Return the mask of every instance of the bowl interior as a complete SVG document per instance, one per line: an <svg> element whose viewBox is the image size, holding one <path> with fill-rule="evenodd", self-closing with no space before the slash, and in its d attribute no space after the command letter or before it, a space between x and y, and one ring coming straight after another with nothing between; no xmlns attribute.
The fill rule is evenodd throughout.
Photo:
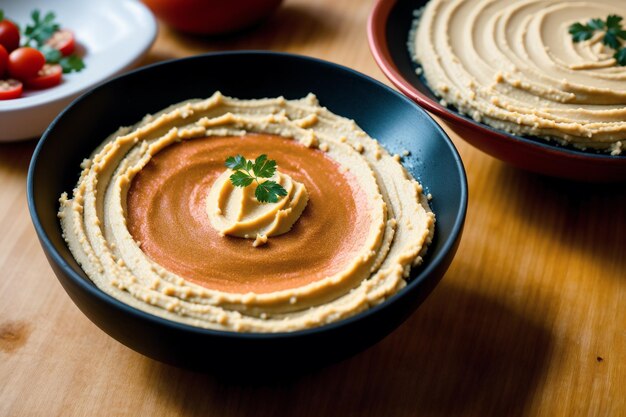
<svg viewBox="0 0 626 417"><path fill-rule="evenodd" d="M378 0L370 18L370 45L377 61L383 71L398 88L421 106L443 118L466 140L489 154L519 167L541 173L575 179L586 179L604 181L623 180L626 169L626 156L616 156L562 146L540 138L514 135L477 122L452 108L442 106L427 84L424 78L416 73L417 64L413 61L408 50L408 38L414 19L414 11L423 7L429 0Z"/></svg>
<svg viewBox="0 0 626 417"><path fill-rule="evenodd" d="M281 96L292 99L302 97L311 92L316 94L321 104L336 114L352 119L393 153L410 152L403 162L433 196L432 207L437 216L436 235L424 266L415 270L410 286L416 285L429 274L430 270L445 261L445 257L459 237L465 215L467 194L465 174L460 158L451 142L435 122L422 110L409 100L380 83L347 68L315 59L279 53L240 52L204 55L155 65L124 75L98 87L79 98L55 120L46 132L34 154L29 173L29 205L35 226L44 247L52 258L71 279L82 281L88 290L109 298L114 305L121 303L99 291L88 279L74 260L63 239L56 214L59 206L58 199L62 192L70 193L78 178L80 164L105 137L120 126L132 124L148 114L185 99L209 97L216 89L226 95L246 99Z"/></svg>

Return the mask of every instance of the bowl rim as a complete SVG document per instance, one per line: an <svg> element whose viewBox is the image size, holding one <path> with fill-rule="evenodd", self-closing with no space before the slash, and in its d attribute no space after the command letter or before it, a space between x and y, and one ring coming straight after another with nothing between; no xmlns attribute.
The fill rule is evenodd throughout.
<svg viewBox="0 0 626 417"><path fill-rule="evenodd" d="M402 298L412 296L412 290L422 284L429 275L444 262L448 254L460 240L466 216L468 200L468 185L464 166L456 147L442 128L420 107L403 95L374 78L342 65L317 58L292 53L254 50L215 52L164 61L145 66L115 77L96 86L78 97L57 116L43 134L34 151L29 165L27 181L27 199L30 215L36 232L44 249L52 260L59 266L67 277L83 291L114 307L140 319L149 321L153 325L169 327L181 331L189 332L200 335L232 339L262 340L289 339L308 336L335 330L361 320L389 307ZM408 282L406 286L379 304L341 320L315 327L291 332L262 333L258 332L239 332L204 328L174 321L154 315L135 308L107 294L88 279L81 277L63 258L45 232L37 212L34 191L34 172L40 155L49 135L59 121L71 109L96 92L106 87L110 83L127 76L180 62L216 58L235 55L244 55L257 56L266 55L289 60L295 59L318 65L324 65L364 79L391 94L419 112L424 112L427 122L431 124L443 141L442 145L447 147L452 154L461 187L460 202L449 237L442 243L440 252L434 257L429 257L415 277Z"/></svg>
<svg viewBox="0 0 626 417"><path fill-rule="evenodd" d="M441 105L438 101L432 99L421 92L401 74L391 55L387 42L386 29L389 22L389 16L393 8L402 0L376 0L368 18L367 27L368 44L375 61L385 75L400 91L426 110L435 114L450 123L488 135L511 141L540 152L548 152L555 156L565 157L582 161L600 161L604 164L611 164L616 166L626 164L626 153L622 155L599 154L581 150L566 148L541 138L532 139L511 134L484 124L479 123L468 117Z"/></svg>

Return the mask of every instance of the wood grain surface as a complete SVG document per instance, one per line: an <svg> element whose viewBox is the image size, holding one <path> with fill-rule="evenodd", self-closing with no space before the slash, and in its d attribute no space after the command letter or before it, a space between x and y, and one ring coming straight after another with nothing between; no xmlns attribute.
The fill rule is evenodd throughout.
<svg viewBox="0 0 626 417"><path fill-rule="evenodd" d="M236 376L230 379L178 369L153 361L121 345L98 329L75 307L56 280L37 241L27 209L25 188L27 169L35 142L0 144L0 398L0 416L293 416L626 416L626 187L581 185L537 176L509 167L471 147L451 133L467 169L470 191L466 228L457 255L447 275L423 305L403 326L374 347L345 361L296 378L269 382L264 374L244 381ZM254 29L229 38L205 39L181 35L161 25L157 41L142 64L218 50L263 49L306 54L344 64L386 82L370 55L366 37L366 21L373 2L367 0L287 0L275 15Z"/></svg>

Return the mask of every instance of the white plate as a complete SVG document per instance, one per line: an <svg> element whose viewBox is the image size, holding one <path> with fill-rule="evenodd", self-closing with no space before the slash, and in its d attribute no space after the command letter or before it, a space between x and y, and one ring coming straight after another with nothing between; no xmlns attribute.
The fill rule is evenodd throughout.
<svg viewBox="0 0 626 417"><path fill-rule="evenodd" d="M0 9L4 10L6 17L18 24L22 28L31 20L30 16L32 9L39 9L43 13L52 10L63 27L70 29L74 32L77 42L84 51L85 69L78 73L64 74L62 84L49 89L25 92L24 96L18 99L0 101L0 142L28 139L40 136L54 118L66 106L81 93L93 86L127 69L139 60L147 51L154 41L158 29L153 15L143 4L135 0L0 0Z"/></svg>

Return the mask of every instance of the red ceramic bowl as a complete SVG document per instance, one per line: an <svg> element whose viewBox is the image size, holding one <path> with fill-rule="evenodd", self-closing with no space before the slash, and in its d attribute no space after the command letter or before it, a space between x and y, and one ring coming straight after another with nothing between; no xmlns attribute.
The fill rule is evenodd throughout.
<svg viewBox="0 0 626 417"><path fill-rule="evenodd" d="M281 4L282 0L142 0L158 17L169 25L180 31L194 34L209 35L214 35L234 32L246 28L267 17Z"/></svg>
<svg viewBox="0 0 626 417"><path fill-rule="evenodd" d="M415 71L417 65L413 62L407 49L408 35L412 24L414 11L424 6L428 0L378 0L370 15L368 23L368 36L370 48L377 63L384 73L399 90L422 107L443 119L449 127L470 144L496 158L520 168L542 174L581 181L600 182L626 181L626 156L614 156L564 147L546 141L540 138L515 136L479 123L453 110L440 105L438 99Z"/></svg>

